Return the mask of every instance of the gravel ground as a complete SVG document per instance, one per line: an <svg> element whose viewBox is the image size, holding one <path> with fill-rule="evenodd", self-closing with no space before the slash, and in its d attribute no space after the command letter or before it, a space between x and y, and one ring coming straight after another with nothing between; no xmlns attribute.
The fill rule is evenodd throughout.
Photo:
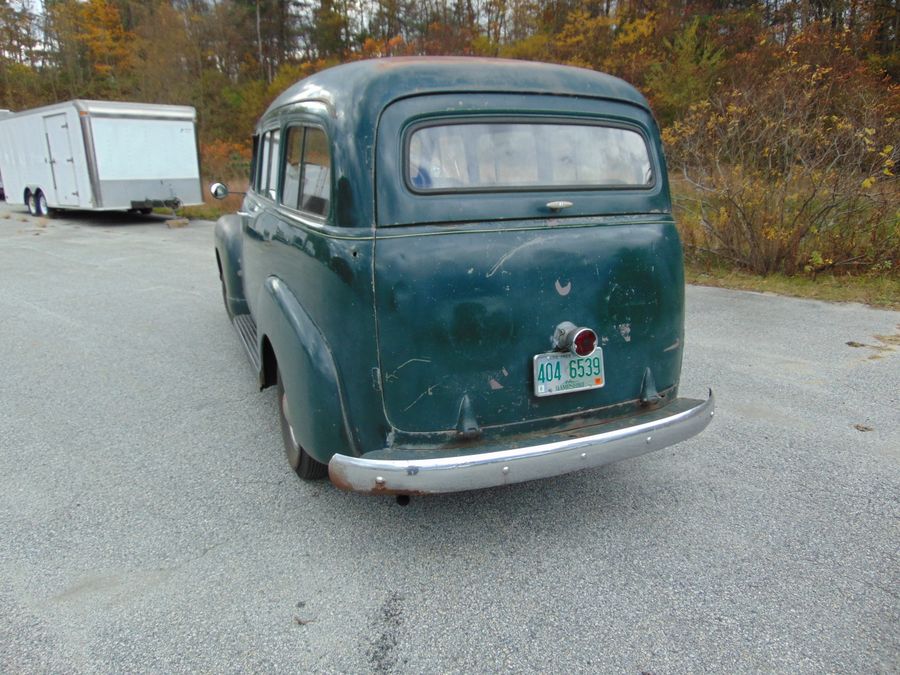
<svg viewBox="0 0 900 675"><path fill-rule="evenodd" d="M3 205L0 212L0 672L479 672L894 671L900 670L900 555L900 312L716 289L689 287L682 394L700 397L713 386L719 411L706 433L679 446L593 471L476 493L416 499L405 509L389 499L359 496L296 480L283 457L272 391L257 392L254 377L221 305L209 222L170 230L157 218L83 215L41 222Z"/></svg>

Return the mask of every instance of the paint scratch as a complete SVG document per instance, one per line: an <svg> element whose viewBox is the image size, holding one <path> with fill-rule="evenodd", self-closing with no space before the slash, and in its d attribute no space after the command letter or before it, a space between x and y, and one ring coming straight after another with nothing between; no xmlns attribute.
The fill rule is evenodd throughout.
<svg viewBox="0 0 900 675"><path fill-rule="evenodd" d="M420 401L423 397L432 395L432 393L441 383L436 383L428 387L425 391L424 391L411 403L404 409L404 413L410 409Z"/></svg>
<svg viewBox="0 0 900 675"><path fill-rule="evenodd" d="M495 379L491 378L490 380L489 378L489 384L492 390L496 390L503 389L503 385Z"/></svg>
<svg viewBox="0 0 900 675"><path fill-rule="evenodd" d="M665 348L663 351L666 352L672 351L676 349L680 346L680 339L676 339L676 341L671 345Z"/></svg>
<svg viewBox="0 0 900 675"><path fill-rule="evenodd" d="M570 292L572 287L572 283L570 280L564 287L557 278L555 284L555 288L558 294L563 297L567 296Z"/></svg>
<svg viewBox="0 0 900 675"><path fill-rule="evenodd" d="M421 358L411 358L406 361L399 366L390 373L386 374L385 381L391 381L397 379L397 375L398 371L411 363L417 362L426 363L431 363L431 359Z"/></svg>
<svg viewBox="0 0 900 675"><path fill-rule="evenodd" d="M485 276L488 278L492 277L503 265L507 261L515 255L527 247L542 243L543 239L541 238L535 238L515 247L502 256Z"/></svg>

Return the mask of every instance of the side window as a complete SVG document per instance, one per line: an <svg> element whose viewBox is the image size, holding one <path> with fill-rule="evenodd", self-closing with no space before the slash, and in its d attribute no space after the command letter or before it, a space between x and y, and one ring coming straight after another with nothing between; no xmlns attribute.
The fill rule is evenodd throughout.
<svg viewBox="0 0 900 675"><path fill-rule="evenodd" d="M328 140L325 134L321 129L310 127L306 130L304 147L301 184L300 209L321 216L326 216L329 208L331 184L330 175L330 157Z"/></svg>
<svg viewBox="0 0 900 675"><path fill-rule="evenodd" d="M258 178L256 188L259 193L271 199L275 199L277 193L279 173L278 160L279 156L280 130L268 131L262 136Z"/></svg>
<svg viewBox="0 0 900 675"><path fill-rule="evenodd" d="M298 208L299 202L301 175L301 167L304 131L304 127L290 127L287 131L285 162L284 184L281 203L292 208Z"/></svg>
<svg viewBox="0 0 900 675"><path fill-rule="evenodd" d="M266 193L268 182L268 169L270 161L270 142L271 132L266 132L261 139L258 167L258 173L255 185L257 192L264 195Z"/></svg>
<svg viewBox="0 0 900 675"><path fill-rule="evenodd" d="M266 195L271 199L275 199L277 194L279 177L279 168L278 164L279 158L280 136L280 130L271 131L271 143L268 176Z"/></svg>
<svg viewBox="0 0 900 675"><path fill-rule="evenodd" d="M286 145L284 170L282 202L285 206L319 216L328 216L331 192L330 157L328 140L324 132L320 128L295 126L287 129L285 141Z"/></svg>

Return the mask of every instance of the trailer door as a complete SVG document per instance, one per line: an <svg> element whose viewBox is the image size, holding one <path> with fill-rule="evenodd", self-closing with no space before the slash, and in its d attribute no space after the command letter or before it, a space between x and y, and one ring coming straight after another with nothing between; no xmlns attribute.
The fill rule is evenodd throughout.
<svg viewBox="0 0 900 675"><path fill-rule="evenodd" d="M44 122L51 168L56 194L56 203L50 206L79 206L78 188L73 154L69 134L69 127L65 113L44 117Z"/></svg>

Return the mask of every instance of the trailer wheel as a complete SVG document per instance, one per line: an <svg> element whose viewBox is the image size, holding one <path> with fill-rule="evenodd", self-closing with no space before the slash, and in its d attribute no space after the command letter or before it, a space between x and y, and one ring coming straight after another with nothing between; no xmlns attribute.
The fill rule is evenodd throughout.
<svg viewBox="0 0 900 675"><path fill-rule="evenodd" d="M51 210L48 205L45 194L41 190L37 190L35 197L35 207L36 215L41 216L47 216L51 215Z"/></svg>
<svg viewBox="0 0 900 675"><path fill-rule="evenodd" d="M33 193L28 189L25 194L25 203L28 213L33 216L37 215L37 207L35 198Z"/></svg>

